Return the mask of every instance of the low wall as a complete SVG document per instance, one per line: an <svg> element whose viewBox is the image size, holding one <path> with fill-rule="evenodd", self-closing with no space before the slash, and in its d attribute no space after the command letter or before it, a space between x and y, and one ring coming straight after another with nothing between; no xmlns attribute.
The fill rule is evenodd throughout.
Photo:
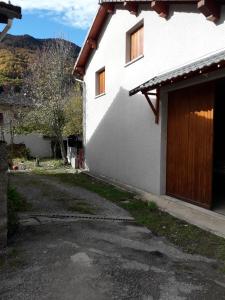
<svg viewBox="0 0 225 300"><path fill-rule="evenodd" d="M42 135L41 134L33 133L32 134L24 135L15 135L14 139L14 143L16 144L20 144L21 143L25 144L28 149L29 149L32 156L35 157L45 158L49 158L52 156L51 147L51 141L48 139L44 139ZM5 134L5 141L8 143L10 143L10 136L9 134Z"/></svg>
<svg viewBox="0 0 225 300"><path fill-rule="evenodd" d="M7 196L8 178L7 171L8 167L7 158L6 144L0 141L0 252L6 247L7 243Z"/></svg>

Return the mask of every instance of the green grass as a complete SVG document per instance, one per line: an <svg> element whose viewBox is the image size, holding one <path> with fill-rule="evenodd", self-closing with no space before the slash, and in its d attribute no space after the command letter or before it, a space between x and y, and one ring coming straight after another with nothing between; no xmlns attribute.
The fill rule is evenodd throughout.
<svg viewBox="0 0 225 300"><path fill-rule="evenodd" d="M181 248L186 252L193 254L199 254L205 256L214 258L219 259L225 262L225 239L219 237L203 230L193 225L187 223L174 217L167 213L161 211L157 208L153 209L149 207L148 203L138 200L133 200L128 203L122 203L121 206L128 210L138 223L144 225L150 229L154 234L160 236L164 236L170 241Z"/></svg>
<svg viewBox="0 0 225 300"><path fill-rule="evenodd" d="M4 256L0 256L0 269L5 268L3 267L9 266L13 268L17 268L22 266L24 265L24 261L22 257L22 253L20 252L15 248L11 248L10 250L9 248Z"/></svg>
<svg viewBox="0 0 225 300"><path fill-rule="evenodd" d="M25 199L21 197L21 195L17 192L15 188L11 187L9 187L8 192L8 235L10 236L14 234L17 231L19 223L17 214L19 213L17 212L22 212L27 211L31 209L31 205L27 203Z"/></svg>
<svg viewBox="0 0 225 300"><path fill-rule="evenodd" d="M14 160L13 158L13 164L18 166L23 169L28 170L34 171L34 172L42 174L46 172L47 171L51 171L61 169L67 169L71 167L66 167L63 165L63 161L58 159L40 159L40 161L39 166L36 166L36 160L34 159L28 160L19 158L15 158Z"/></svg>
<svg viewBox="0 0 225 300"><path fill-rule="evenodd" d="M80 202L74 201L72 202L70 202L69 206L68 204L68 209L71 211L80 212L78 213L85 214L90 214L94 215L95 213L95 209L88 204L84 202L78 201Z"/></svg>
<svg viewBox="0 0 225 300"><path fill-rule="evenodd" d="M109 184L105 183L101 181L98 181L83 173L77 174L73 174L59 173L57 174L48 174L46 175L52 176L59 179L62 182L67 183L65 184L76 185L87 189L90 191L94 192L103 197L109 200L119 203L125 201L129 199L133 199L134 195L133 193L120 189L117 188Z"/></svg>
<svg viewBox="0 0 225 300"><path fill-rule="evenodd" d="M79 174L64 174L49 174L64 183L79 186L85 188L119 205L130 212L137 222L137 223L148 227L155 235L165 237L171 242L188 253L201 255L212 258L217 259L222 261L221 270L225 270L225 244L225 239L219 237L174 217L167 213L160 211L154 202L146 202L136 199L134 194L130 192L117 188L114 186L92 178L83 173Z"/></svg>
<svg viewBox="0 0 225 300"><path fill-rule="evenodd" d="M8 201L13 207L16 212L23 212L27 211L31 209L31 205L20 195L14 187L9 187L8 192Z"/></svg>

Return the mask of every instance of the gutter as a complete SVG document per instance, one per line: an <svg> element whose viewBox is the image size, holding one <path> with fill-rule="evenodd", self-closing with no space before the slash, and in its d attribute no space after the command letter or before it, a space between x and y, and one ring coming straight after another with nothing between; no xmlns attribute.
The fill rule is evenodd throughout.
<svg viewBox="0 0 225 300"><path fill-rule="evenodd" d="M5 27L1 33L0 34L0 42L2 42L2 41L5 37L8 32L11 28L13 23L13 20L12 19L8 19L7 23Z"/></svg>

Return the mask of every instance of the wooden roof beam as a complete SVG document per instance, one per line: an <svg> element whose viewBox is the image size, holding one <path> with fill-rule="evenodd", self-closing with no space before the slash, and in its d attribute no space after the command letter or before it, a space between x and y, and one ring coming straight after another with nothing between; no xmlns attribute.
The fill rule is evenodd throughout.
<svg viewBox="0 0 225 300"><path fill-rule="evenodd" d="M145 97L155 117L155 123L158 124L159 124L160 105L159 104L160 98L159 100L160 95L159 93L159 89L156 89L156 93L142 92L142 93ZM150 97L151 95L155 96L155 106L153 103Z"/></svg>
<svg viewBox="0 0 225 300"><path fill-rule="evenodd" d="M124 3L124 7L132 14L136 16L138 15L138 4L133 2L125 1Z"/></svg>
<svg viewBox="0 0 225 300"><path fill-rule="evenodd" d="M92 39L93 38L88 38L87 42L90 46L92 49L97 49L97 44L96 40Z"/></svg>
<svg viewBox="0 0 225 300"><path fill-rule="evenodd" d="M75 69L75 73L76 72L83 76L85 75L85 68L83 67L76 67Z"/></svg>
<svg viewBox="0 0 225 300"><path fill-rule="evenodd" d="M220 4L216 2L214 1L216 0L199 0L197 4L198 9L204 14L207 19L208 20L213 22L217 22L219 20L220 16Z"/></svg>
<svg viewBox="0 0 225 300"><path fill-rule="evenodd" d="M115 5L111 3L106 3L102 4L102 5L109 15L110 14L114 14L115 12Z"/></svg>
<svg viewBox="0 0 225 300"><path fill-rule="evenodd" d="M169 5L167 3L159 1L152 1L151 4L151 8L158 13L160 17L165 18L167 18L169 13Z"/></svg>

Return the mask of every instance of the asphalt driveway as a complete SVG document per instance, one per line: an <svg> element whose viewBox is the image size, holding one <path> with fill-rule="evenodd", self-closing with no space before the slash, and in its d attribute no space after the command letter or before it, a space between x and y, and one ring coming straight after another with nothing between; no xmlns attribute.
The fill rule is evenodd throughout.
<svg viewBox="0 0 225 300"><path fill-rule="evenodd" d="M96 300L121 299L163 299L167 300L200 299L225 299L225 276L218 272L218 262L204 257L184 253L164 239L153 235L147 228L136 225L132 220L127 212L101 197L93 193L78 187L73 187L60 183L54 179L48 179L36 175L25 174L11 177L13 184L32 206L32 210L21 216L22 220L19 232L10 241L11 254L6 265L0 268L0 299L19 299L23 300L30 299ZM89 209L87 214L81 214L74 203L78 202L87 204Z"/></svg>

